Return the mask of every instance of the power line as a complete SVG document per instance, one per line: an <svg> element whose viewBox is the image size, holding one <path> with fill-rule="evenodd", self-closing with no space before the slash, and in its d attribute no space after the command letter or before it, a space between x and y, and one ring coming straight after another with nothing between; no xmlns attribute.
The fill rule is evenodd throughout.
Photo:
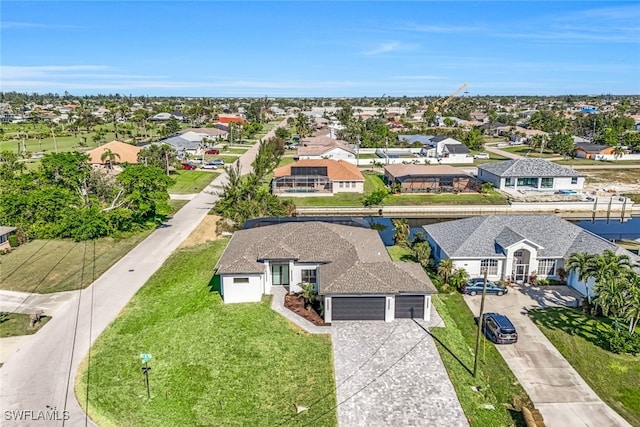
<svg viewBox="0 0 640 427"><path fill-rule="evenodd" d="M57 261L47 273L34 287L18 306L12 311L12 314L17 312L18 309L29 299L30 299L40 286L51 273L66 257L77 245L76 243Z"/></svg>
<svg viewBox="0 0 640 427"><path fill-rule="evenodd" d="M65 397L63 411L66 412L70 383L71 378L75 347L76 342L79 319L80 308L82 297L82 287L84 279L84 276L86 261L87 244L85 240L85 244L83 257L83 261L80 280L78 290L79 290L78 297L78 301L76 311L76 316L73 335L73 339L71 347L71 354L68 371L67 385L66 386ZM66 421L63 416L63 421L62 426L64 427Z"/></svg>
<svg viewBox="0 0 640 427"><path fill-rule="evenodd" d="M332 412L340 406L350 400L365 389L383 376L401 361L429 336L431 334L425 334L422 338L407 351L397 360L389 366L378 375L370 381L341 402L338 403L334 406L320 415L309 422L310 425L328 414Z"/></svg>
<svg viewBox="0 0 640 427"><path fill-rule="evenodd" d="M21 263L12 271L3 278L3 280L7 280L10 277L25 264L32 258L52 240L47 240L44 245L43 245L39 248L32 254L28 257Z"/></svg>
<svg viewBox="0 0 640 427"><path fill-rule="evenodd" d="M368 364L387 342L392 335L400 324L400 322L396 322L394 327L381 343L373 354L372 354L338 385L336 385L336 390L342 386L363 368L367 364ZM308 408L309 410L334 393L327 393L314 401L309 406ZM298 414L294 414L277 425L281 426L292 420L297 417Z"/></svg>

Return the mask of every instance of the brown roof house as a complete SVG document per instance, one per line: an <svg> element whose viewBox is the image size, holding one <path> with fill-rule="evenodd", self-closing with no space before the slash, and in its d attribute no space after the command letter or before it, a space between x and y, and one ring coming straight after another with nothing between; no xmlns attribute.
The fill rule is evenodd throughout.
<svg viewBox="0 0 640 427"><path fill-rule="evenodd" d="M303 139L297 153L299 159L332 159L336 160L345 159L356 159L356 152L343 141L324 136L318 136Z"/></svg>
<svg viewBox="0 0 640 427"><path fill-rule="evenodd" d="M275 169L271 185L272 193L290 196L329 196L341 192L364 193L364 178L358 167L347 161L343 160L315 159L306 159Z"/></svg>
<svg viewBox="0 0 640 427"><path fill-rule="evenodd" d="M259 302L264 294L272 294L272 288L281 287L292 293L302 291L301 284L312 283L323 301L325 322L344 320L376 320L391 321L398 318L411 318L429 320L431 308L430 296L437 291L420 264L408 262L392 262L377 231L371 229L366 225L348 225L318 221L289 221L285 218L280 218L281 222L236 231L215 268L215 274L219 277L220 291L225 303Z"/></svg>
<svg viewBox="0 0 640 427"><path fill-rule="evenodd" d="M117 164L124 163L137 164L138 160L137 156L141 149L140 147L118 141L112 141L86 153L90 158L90 164L97 165L111 166ZM108 155L102 155L109 150L113 155L111 161Z"/></svg>
<svg viewBox="0 0 640 427"><path fill-rule="evenodd" d="M447 165L437 165L394 164L385 166L384 178L389 186L399 185L400 193L419 193L442 192L475 192L479 190L480 186L480 182L476 179L458 168Z"/></svg>

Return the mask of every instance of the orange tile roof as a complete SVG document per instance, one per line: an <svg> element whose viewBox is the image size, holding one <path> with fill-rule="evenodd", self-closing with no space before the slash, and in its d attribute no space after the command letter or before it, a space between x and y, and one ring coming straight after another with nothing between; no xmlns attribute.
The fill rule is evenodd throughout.
<svg viewBox="0 0 640 427"><path fill-rule="evenodd" d="M357 166L344 160L316 159L303 159L291 164L275 169L274 173L274 177L290 176L292 167L298 166L317 167L326 166L329 179L333 181L347 180L350 181L364 181L364 177Z"/></svg>
<svg viewBox="0 0 640 427"><path fill-rule="evenodd" d="M102 154L108 149L119 156L115 161L117 163L125 163L125 162L133 164L138 163L137 156L141 148L136 146L118 141L112 141L86 153L90 158L90 163L95 164L103 164L104 162L101 158Z"/></svg>

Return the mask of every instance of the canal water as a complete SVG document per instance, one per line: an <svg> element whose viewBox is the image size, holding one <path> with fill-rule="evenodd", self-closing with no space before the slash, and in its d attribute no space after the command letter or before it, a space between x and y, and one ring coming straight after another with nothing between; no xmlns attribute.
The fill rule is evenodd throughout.
<svg viewBox="0 0 640 427"><path fill-rule="evenodd" d="M633 240L640 239L640 217L633 217L621 221L618 219L612 219L608 220L604 219L569 221L587 230L608 240L614 240L629 239ZM386 246L390 246L394 244L393 238L395 233L391 218L379 217L369 217L365 219L371 224L373 228L378 230L383 241ZM410 227L410 242L414 237L416 232L423 231L422 226L435 223L451 221L460 218L412 218L407 220Z"/></svg>

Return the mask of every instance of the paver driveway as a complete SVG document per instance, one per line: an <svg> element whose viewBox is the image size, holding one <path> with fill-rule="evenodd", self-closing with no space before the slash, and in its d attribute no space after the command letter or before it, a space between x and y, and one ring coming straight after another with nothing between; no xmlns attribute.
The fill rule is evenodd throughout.
<svg viewBox="0 0 640 427"><path fill-rule="evenodd" d="M575 306L576 295L573 290L565 286L552 286L536 287L525 285L515 286L505 297L488 296L485 305L485 312L499 312L508 316L517 329L519 337L517 344L496 346L499 351L542 415L547 427L616 426L629 426L627 422L600 399L530 319L526 314L526 309L564 305ZM481 296L465 296L465 300L476 316L478 316Z"/></svg>
<svg viewBox="0 0 640 427"><path fill-rule="evenodd" d="M331 326L337 393L339 427L365 426L369 427L380 426L390 427L399 426L448 426L469 426L432 338L425 330L426 323L418 324L411 320L403 319L388 323L371 321L335 322Z"/></svg>

